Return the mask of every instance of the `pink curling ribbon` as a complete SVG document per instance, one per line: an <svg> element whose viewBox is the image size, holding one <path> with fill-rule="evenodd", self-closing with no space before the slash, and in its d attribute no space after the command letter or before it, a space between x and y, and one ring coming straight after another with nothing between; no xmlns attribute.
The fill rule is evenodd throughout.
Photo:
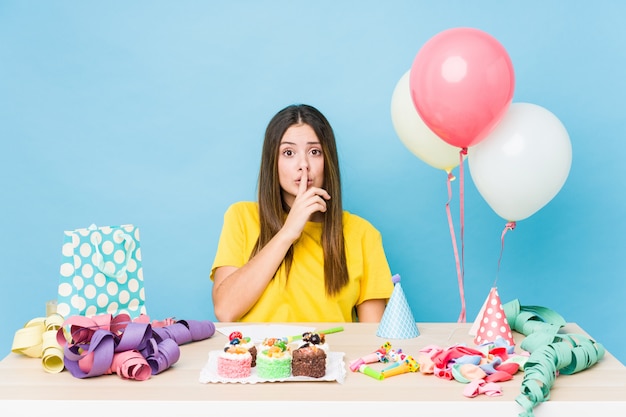
<svg viewBox="0 0 626 417"><path fill-rule="evenodd" d="M109 370L109 374L115 372L124 379L132 379L141 381L149 379L151 375L151 369L144 357L138 351L132 350L116 353L113 358L112 366Z"/></svg>
<svg viewBox="0 0 626 417"><path fill-rule="evenodd" d="M461 250L461 275L459 279L459 289L461 301L461 311L458 320L459 323L466 323L466 309L464 291L464 174L463 159L464 155L467 155L467 148L462 148L460 152L460 162L459 167L460 173L459 188L460 210L460 228Z"/></svg>
<svg viewBox="0 0 626 417"><path fill-rule="evenodd" d="M463 159L467 152L467 148L462 148L459 153L460 161L460 179L459 184L460 194L460 223L461 245L461 256L459 261L459 255L450 207L450 202L452 197L451 182L455 177L449 172L447 178L448 200L446 203L446 210L454 253L456 265L461 305L461 310L458 319L459 323L466 323L466 308L464 288L464 182Z"/></svg>
<svg viewBox="0 0 626 417"><path fill-rule="evenodd" d="M180 359L179 345L211 337L215 331L215 325L209 321L176 321L152 322L158 327L153 327L147 317L141 316L132 322L127 314L121 314L117 316L101 315L90 318L82 316L73 316L65 321L63 327L57 331L57 340L64 348L65 366L77 379L115 373L121 377L129 379L144 380L169 368Z"/></svg>

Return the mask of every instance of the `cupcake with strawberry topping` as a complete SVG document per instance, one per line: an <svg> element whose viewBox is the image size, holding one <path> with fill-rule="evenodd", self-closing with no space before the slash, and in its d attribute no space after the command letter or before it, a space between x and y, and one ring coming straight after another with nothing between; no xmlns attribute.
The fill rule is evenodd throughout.
<svg viewBox="0 0 626 417"><path fill-rule="evenodd" d="M229 340L224 348L225 352L228 348L235 347L239 347L247 350L251 355L251 367L256 367L257 349L255 345L249 337L244 337L241 332L237 331L233 331L229 336Z"/></svg>

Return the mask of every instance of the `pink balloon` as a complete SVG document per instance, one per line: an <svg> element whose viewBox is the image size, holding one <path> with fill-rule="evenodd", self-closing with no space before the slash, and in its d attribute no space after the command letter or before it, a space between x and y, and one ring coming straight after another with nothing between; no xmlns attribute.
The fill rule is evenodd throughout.
<svg viewBox="0 0 626 417"><path fill-rule="evenodd" d="M479 143L492 131L505 114L512 101L514 89L514 73L512 63L505 48L492 36L482 31L471 28L456 28L444 31L436 35L426 42L415 57L410 73L410 86L412 99L417 111L426 125L444 141L459 148L467 148Z"/></svg>

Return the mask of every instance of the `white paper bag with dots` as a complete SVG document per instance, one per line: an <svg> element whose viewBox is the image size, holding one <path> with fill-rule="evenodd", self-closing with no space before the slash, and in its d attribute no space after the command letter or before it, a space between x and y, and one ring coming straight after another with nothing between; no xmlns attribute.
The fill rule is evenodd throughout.
<svg viewBox="0 0 626 417"><path fill-rule="evenodd" d="M138 227L131 225L97 227L93 225L88 228L65 231L57 299L57 312L65 318L75 315L80 315L90 317L101 314L116 314L125 313L133 319L142 314L146 314L144 286L139 231Z"/></svg>

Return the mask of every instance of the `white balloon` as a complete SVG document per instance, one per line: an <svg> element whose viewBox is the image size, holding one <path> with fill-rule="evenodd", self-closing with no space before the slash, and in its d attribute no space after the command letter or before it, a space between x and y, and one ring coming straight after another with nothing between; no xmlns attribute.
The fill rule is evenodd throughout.
<svg viewBox="0 0 626 417"><path fill-rule="evenodd" d="M412 153L423 161L435 168L442 169L448 172L460 164L460 154L461 148L454 147L441 139L424 123L416 110L411 97L409 81L410 69L402 77L397 84L392 95L391 106L392 123L397 134L403 143Z"/></svg>
<svg viewBox="0 0 626 417"><path fill-rule="evenodd" d="M501 217L509 221L519 221L529 217L550 202L563 186L569 174L572 157L572 147L567 131L561 122L553 113L538 105L527 103L512 103L506 114L496 127L483 141L468 149L468 163L471 177L481 195L495 212Z"/></svg>

